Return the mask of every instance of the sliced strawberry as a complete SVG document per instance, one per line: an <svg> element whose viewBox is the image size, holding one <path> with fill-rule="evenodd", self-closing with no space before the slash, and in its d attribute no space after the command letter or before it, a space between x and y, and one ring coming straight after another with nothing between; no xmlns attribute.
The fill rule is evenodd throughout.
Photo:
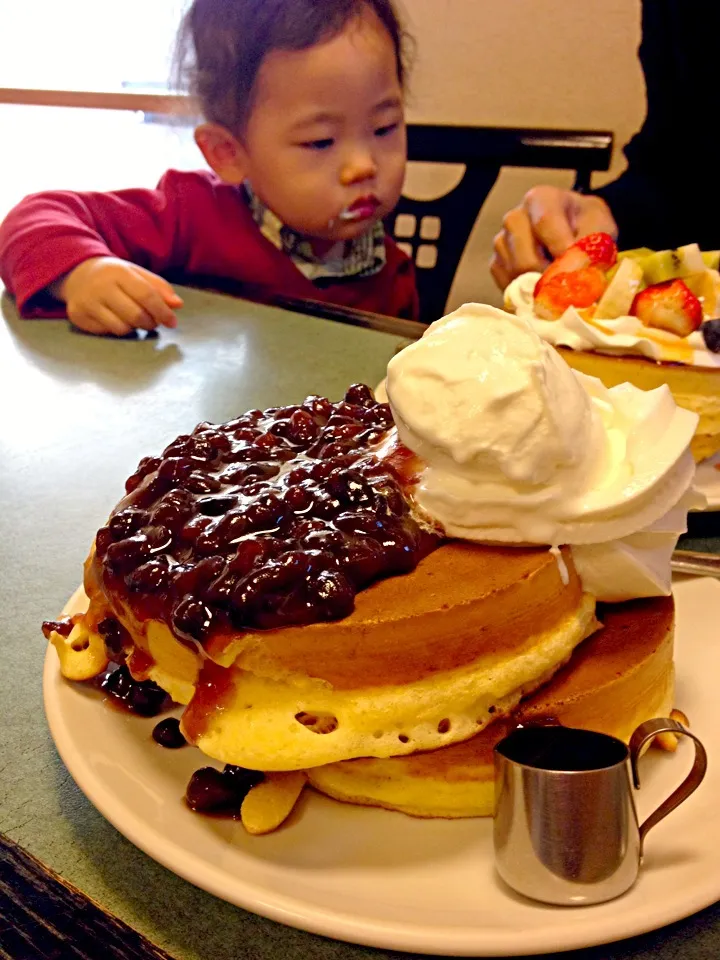
<svg viewBox="0 0 720 960"><path fill-rule="evenodd" d="M573 273L591 266L588 255L575 244L566 250L566 252L552 262L545 270L543 276L549 278L555 275L562 274Z"/></svg>
<svg viewBox="0 0 720 960"><path fill-rule="evenodd" d="M701 326L703 318L702 306L699 300L682 280L675 279L649 286L635 297L631 309L631 314L638 317L644 325L668 331L680 337L686 337Z"/></svg>
<svg viewBox="0 0 720 960"><path fill-rule="evenodd" d="M590 265L595 266L604 271L608 270L617 262L617 247L612 237L606 233L596 232L579 239L575 245L588 255Z"/></svg>
<svg viewBox="0 0 720 960"><path fill-rule="evenodd" d="M604 271L609 270L615 263L617 259L617 247L611 236L605 233L597 232L581 238L568 248L566 252L552 262L545 272L545 276L549 277L561 273L571 273L590 266L594 266Z"/></svg>
<svg viewBox="0 0 720 960"><path fill-rule="evenodd" d="M544 319L552 320L558 319L570 305L581 309L595 304L602 295L607 285L606 277L601 270L596 267L591 266L568 273L563 272L548 276L547 270L539 279L534 290L534 303L536 315Z"/></svg>

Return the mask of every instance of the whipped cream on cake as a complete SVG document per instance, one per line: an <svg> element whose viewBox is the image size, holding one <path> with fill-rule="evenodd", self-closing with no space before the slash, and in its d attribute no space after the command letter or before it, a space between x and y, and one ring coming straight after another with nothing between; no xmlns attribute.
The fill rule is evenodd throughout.
<svg viewBox="0 0 720 960"><path fill-rule="evenodd" d="M423 337L389 361L386 387L399 441L416 455L420 462L410 494L418 510L441 527L447 536L485 543L572 545L573 556L586 590L602 600L613 601L670 593L670 555L680 533L685 530L687 509L703 500L692 489L695 467L689 448L698 416L676 406L668 387L646 392L627 384L608 389L598 380L575 371L538 335L528 320L485 305L468 304L430 326Z"/></svg>
<svg viewBox="0 0 720 960"><path fill-rule="evenodd" d="M591 318L583 315L583 309L571 306L557 319L549 320L539 317L535 312L534 291L541 274L537 272L527 272L513 280L505 290L504 299L506 309L529 322L540 337L553 346L566 347L578 351L593 351L617 356L634 355L657 361L679 363L692 366L720 368L720 354L708 350L701 330L695 330L686 337L680 337L670 332L645 326L637 317L626 315L611 320L598 315Z"/></svg>

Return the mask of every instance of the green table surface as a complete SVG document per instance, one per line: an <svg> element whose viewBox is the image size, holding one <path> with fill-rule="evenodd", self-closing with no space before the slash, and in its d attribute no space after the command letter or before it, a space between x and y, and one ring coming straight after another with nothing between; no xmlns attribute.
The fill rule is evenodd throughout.
<svg viewBox="0 0 720 960"><path fill-rule="evenodd" d="M119 341L78 334L63 321L22 321L7 295L1 300L4 323L0 324L0 705L0 830L171 954L184 960L264 960L389 958L403 955L337 942L278 925L212 897L167 871L129 843L85 799L58 757L47 728L42 705L41 677L45 646L39 623L56 615L81 580L81 565L95 532L121 494L123 481L143 455L154 453L201 420L222 421L251 408L291 403L312 392L339 398L351 381L378 382L400 338L194 290L184 290L185 306L178 331L162 331L157 339ZM672 926L629 941L565 954L577 960L716 960L720 955L720 905ZM714 548L720 543L700 522L688 546Z"/></svg>

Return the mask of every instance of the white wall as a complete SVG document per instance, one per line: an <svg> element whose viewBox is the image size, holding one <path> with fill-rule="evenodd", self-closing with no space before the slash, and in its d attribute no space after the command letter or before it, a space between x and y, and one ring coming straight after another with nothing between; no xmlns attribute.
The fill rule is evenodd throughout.
<svg viewBox="0 0 720 960"><path fill-rule="evenodd" d="M616 133L616 153L610 175L596 176L596 186L615 175L624 165L620 149L640 126L644 116L644 84L636 52L640 37L640 0L404 0L407 22L416 42L416 59L410 82L410 119L424 122L570 128L607 129ZM451 296L451 305L470 299L499 300L486 268L494 237L504 211L517 202L529 187L538 182L571 183L571 175L525 170L505 170L487 201L472 236ZM408 184L428 188L428 176L418 178L415 171Z"/></svg>

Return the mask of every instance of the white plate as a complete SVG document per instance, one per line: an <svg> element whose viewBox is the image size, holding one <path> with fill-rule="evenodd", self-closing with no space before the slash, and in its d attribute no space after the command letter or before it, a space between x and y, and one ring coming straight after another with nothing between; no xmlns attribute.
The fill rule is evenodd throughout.
<svg viewBox="0 0 720 960"><path fill-rule="evenodd" d="M423 821L390 812L341 804L307 791L290 823L271 836L251 838L238 823L193 815L181 801L190 773L205 762L196 749L164 750L149 737L155 721L133 717L104 705L98 691L63 681L54 650L49 647L44 670L44 700L51 732L62 758L81 789L105 817L132 842L169 869L202 888L241 907L286 924L331 937L384 948L459 956L506 956L567 950L613 941L651 930L689 915L720 898L720 819L717 815L720 775L716 679L720 674L720 653L715 626L720 605L720 585L706 578L681 582L676 589L679 625L676 650L678 707L684 709L711 756L707 780L688 802L649 833L644 871L635 887L621 899L603 905L581 908L555 908L532 903L507 892L493 874L489 820ZM689 769L693 750L684 742L675 756L654 751L643 760L639 812L643 818Z"/></svg>
<svg viewBox="0 0 720 960"><path fill-rule="evenodd" d="M707 498L708 504L706 509L715 511L720 510L720 454L716 454L715 456L697 465L695 485Z"/></svg>

